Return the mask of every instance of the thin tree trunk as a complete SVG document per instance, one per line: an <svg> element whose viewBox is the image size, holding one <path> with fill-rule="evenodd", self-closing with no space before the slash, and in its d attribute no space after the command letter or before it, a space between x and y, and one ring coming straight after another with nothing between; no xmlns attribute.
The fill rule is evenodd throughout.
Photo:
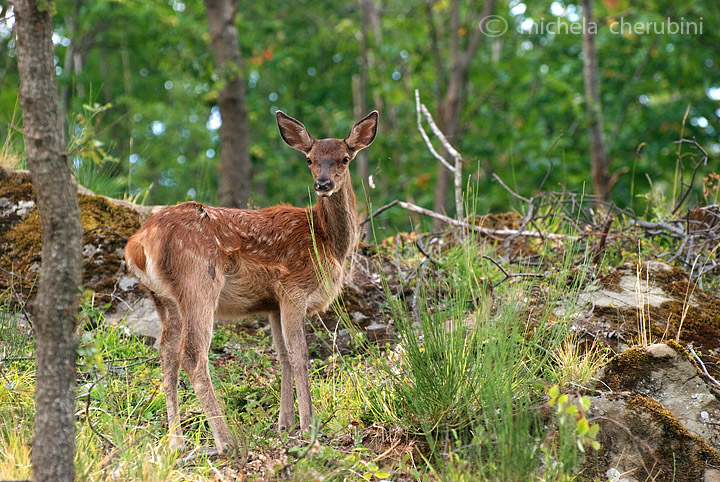
<svg viewBox="0 0 720 482"><path fill-rule="evenodd" d="M246 106L245 84L243 72L243 60L238 42L238 31L234 22L235 11L231 0L204 0L211 38L211 44L215 59L216 69L226 84L220 91L218 101L222 123L220 131L221 145L218 190L219 203L224 206L235 207L247 207L250 195L252 182L252 167L249 154L249 129Z"/></svg>
<svg viewBox="0 0 720 482"><path fill-rule="evenodd" d="M360 24L360 41L359 72L356 78L356 85L353 91L355 99L354 106L354 111L355 118L361 118L369 113L368 102L368 73L370 60L368 50L371 9L373 0L360 0L361 19ZM369 155L367 150L363 150L356 156L357 169L358 177L361 181L362 185L365 190L369 189ZM364 228L363 238L365 242L371 242L372 234L370 224Z"/></svg>
<svg viewBox="0 0 720 482"><path fill-rule="evenodd" d="M583 48L585 54L583 64L584 84L591 152L591 166L595 195L604 200L608 199L610 186L609 161L604 138L604 126L601 100L599 90L598 63L595 42L595 29L591 27L593 23L593 16L592 12L593 0L583 0L583 25L587 26L583 30Z"/></svg>
<svg viewBox="0 0 720 482"><path fill-rule="evenodd" d="M466 104L468 75L470 64L485 33L479 26L480 22L484 22L492 13L498 0L486 0L478 18L468 22L473 30L465 51L460 50L460 0L452 0L450 7L450 39L451 69L443 102L439 107L439 126L450 143L458 147L459 143L456 139L460 132L459 118ZM438 171L433 209L437 212L443 212L447 209L450 173L439 161L437 167ZM437 65L439 48L433 46L434 55ZM435 227L439 228L443 225L436 220ZM434 28L431 28L431 36L436 35ZM447 158L452 155L446 151ZM434 25L430 16L431 27ZM436 64L436 75L439 70ZM427 15L432 15L429 10Z"/></svg>
<svg viewBox="0 0 720 482"><path fill-rule="evenodd" d="M361 11L360 57L360 61L359 65L357 97L355 117L359 118L365 115L368 110L367 94L368 84L368 42L370 22L369 16L370 4L371 0L360 0ZM356 158L358 175L362 181L363 185L367 185L369 173L369 161L367 151L361 151Z"/></svg>
<svg viewBox="0 0 720 482"><path fill-rule="evenodd" d="M98 60L99 64L99 73L102 80L102 84L103 98L105 104L111 103L112 99L112 84L110 79L107 58L107 54L104 48L100 48Z"/></svg>
<svg viewBox="0 0 720 482"><path fill-rule="evenodd" d="M75 1L72 15L69 14L65 16L65 23L68 31L67 35L70 39L70 43L66 49L63 65L63 75L67 80L62 85L60 89L59 101L62 127L63 134L69 134L69 130L67 124L70 106L71 92L71 86L73 79L73 61L76 43L78 41L76 33L76 29L78 13L78 1Z"/></svg>
<svg viewBox="0 0 720 482"><path fill-rule="evenodd" d="M35 481L70 481L74 479L75 430L75 373L76 345L74 327L82 269L81 240L82 233L75 184L69 169L61 125L53 54L51 13L53 6L48 0L39 4L34 0L15 0L20 103L23 111L23 123L27 162L32 175L42 226L42 259L38 291L34 309L35 350L36 354L35 429L32 458Z"/></svg>

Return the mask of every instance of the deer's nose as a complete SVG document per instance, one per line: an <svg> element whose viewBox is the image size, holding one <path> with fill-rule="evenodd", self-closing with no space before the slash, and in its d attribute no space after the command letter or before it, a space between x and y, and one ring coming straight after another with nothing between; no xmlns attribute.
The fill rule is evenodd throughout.
<svg viewBox="0 0 720 482"><path fill-rule="evenodd" d="M314 186L316 191L321 192L326 192L331 191L334 187L334 183L331 179L325 178L320 178L314 182Z"/></svg>

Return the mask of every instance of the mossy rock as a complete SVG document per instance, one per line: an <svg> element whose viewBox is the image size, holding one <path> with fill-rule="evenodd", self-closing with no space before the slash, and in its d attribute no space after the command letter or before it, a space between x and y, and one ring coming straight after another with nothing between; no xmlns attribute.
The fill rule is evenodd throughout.
<svg viewBox="0 0 720 482"><path fill-rule="evenodd" d="M608 337L607 344L617 351L622 351L623 345L632 345L638 343L642 335L641 327L644 323L645 337L651 341L679 339L681 345L692 344L709 356L710 361L720 361L720 298L704 291L680 268L659 262L649 262L642 265L627 265L619 267L595 282L580 296L593 306L592 314L584 324L584 329L594 333L610 333L615 339Z"/></svg>
<svg viewBox="0 0 720 482"><path fill-rule="evenodd" d="M607 394L592 398L591 418L598 421L601 427L598 438L602 448L597 452L588 454L582 475L582 480L606 480L608 470L616 470L629 480L672 480L676 482L694 482L706 480L720 463L720 454L706 442L686 429L675 416L654 399L633 392Z"/></svg>
<svg viewBox="0 0 720 482"><path fill-rule="evenodd" d="M0 169L0 199L5 206L0 217L0 276L4 285L8 288L0 293L0 301L11 306L27 303L33 299L41 261L41 223L30 175L24 171L10 171ZM140 294L137 286L128 294L117 288L117 280L125 274L123 252L126 241L140 226L144 214L130 206L115 202L103 196L82 193L78 195L83 229L83 287L96 293L96 306L108 303L115 304L122 298L126 301L136 298ZM17 206L25 206L22 210Z"/></svg>

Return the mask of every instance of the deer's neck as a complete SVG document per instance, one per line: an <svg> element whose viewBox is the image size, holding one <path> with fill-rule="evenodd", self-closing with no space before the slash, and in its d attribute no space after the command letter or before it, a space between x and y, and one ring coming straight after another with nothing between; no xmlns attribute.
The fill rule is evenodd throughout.
<svg viewBox="0 0 720 482"><path fill-rule="evenodd" d="M328 197L320 197L314 208L319 226L314 229L322 229L328 242L329 251L341 264L356 245L358 230L358 221L356 209L356 199L352 187L351 180L348 173L342 188Z"/></svg>

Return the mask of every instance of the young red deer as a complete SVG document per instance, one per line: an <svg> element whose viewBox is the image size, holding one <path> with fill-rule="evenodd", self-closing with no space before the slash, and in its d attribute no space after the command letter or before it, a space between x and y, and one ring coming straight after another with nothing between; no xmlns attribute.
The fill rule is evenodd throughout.
<svg viewBox="0 0 720 482"><path fill-rule="evenodd" d="M217 449L221 453L235 445L213 389L208 368L208 356L214 318L231 319L250 314L267 313L281 369L279 430L289 430L295 423L293 380L297 394L301 430L307 429L313 420L308 378L308 359L303 317L326 309L341 289L345 260L357 241L358 231L356 204L348 165L358 152L372 143L377 131L378 113L374 111L354 125L346 138L316 140L300 122L278 110L276 117L281 136L287 144L305 154L313 177L318 203L306 209L282 205L254 210L209 207L195 202L188 202L168 208L150 218L128 241L125 251L127 265L149 291L162 323L160 354L172 448L181 449L184 445L180 423L177 386L179 365L186 371L209 420Z"/></svg>

